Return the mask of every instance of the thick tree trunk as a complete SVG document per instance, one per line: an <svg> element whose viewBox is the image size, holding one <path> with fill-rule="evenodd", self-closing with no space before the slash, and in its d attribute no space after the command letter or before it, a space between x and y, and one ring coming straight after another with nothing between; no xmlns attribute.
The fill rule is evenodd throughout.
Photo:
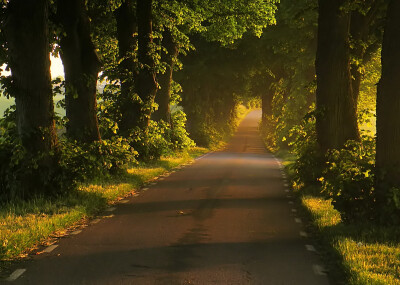
<svg viewBox="0 0 400 285"><path fill-rule="evenodd" d="M137 0L138 39L138 61L140 65L136 83L135 86L136 91L141 101L141 112L138 119L138 126L143 129L147 129L150 119L152 107L157 90L157 85L156 76L154 70L154 60L152 56L152 12L152 0Z"/></svg>
<svg viewBox="0 0 400 285"><path fill-rule="evenodd" d="M358 140L360 139L357 121L356 107L352 92L350 68L349 31L350 16L340 9L344 0L335 0L329 1L323 0L319 0L318 38L318 42L316 62L317 86L316 96L317 110L317 118L316 125L318 142L322 150L338 148L342 147L347 140Z"/></svg>
<svg viewBox="0 0 400 285"><path fill-rule="evenodd" d="M387 12L387 18L382 47L382 75L378 85L377 100L377 144L376 153L377 183L378 199L382 209L386 206L388 199L387 194L392 187L400 189L400 115L400 40L399 42L400 34L400 1L396 0L391 0Z"/></svg>
<svg viewBox="0 0 400 285"><path fill-rule="evenodd" d="M48 0L11 0L8 2L5 23L5 30L9 59L9 65L11 69L13 89L11 93L15 96L16 104L18 133L21 139L22 144L27 151L24 159L20 161L20 165L28 164L29 168L16 173L18 186L16 190L11 190L10 195L25 198L33 196L38 193L43 194L50 194L59 193L61 189L57 182L59 182L54 174L58 171L59 154L58 143L54 119L54 110L50 71L49 43L48 26ZM36 168L32 167L32 160L37 164Z"/></svg>
<svg viewBox="0 0 400 285"><path fill-rule="evenodd" d="M11 68L13 84L13 88L16 100L18 133L21 138L23 146L31 153L43 152L44 153L49 153L55 150L57 145L57 138L54 119L54 110L50 71L49 45L48 30L48 0L10 0L7 6L7 16L5 24L5 31L8 48L9 58L9 65Z"/></svg>
<svg viewBox="0 0 400 285"><path fill-rule="evenodd" d="M85 0L58 0L57 17L63 29L64 34L61 38L60 42L61 52L61 57L63 61L65 76L66 90L65 94L66 98L67 134L69 138L82 142L92 142L100 139L97 115L97 107L96 90L98 75L101 65L96 53L94 45L91 39L89 23L89 19L86 13Z"/></svg>
<svg viewBox="0 0 400 285"><path fill-rule="evenodd" d="M119 100L119 104L122 116L119 124L119 128L122 134L127 133L131 128L137 124L138 116L140 113L140 106L134 96L134 83L136 75L135 66L133 53L135 49L136 41L133 35L137 32L137 22L132 0L125 0L115 12L115 16L117 24L117 34L120 62L119 67L121 90L121 94Z"/></svg>
<svg viewBox="0 0 400 285"><path fill-rule="evenodd" d="M159 79L160 90L158 90L155 100L158 105L158 109L153 114L153 118L158 121L162 120L170 124L171 124L170 104L171 92L171 86L173 78L173 72L175 59L178 53L178 49L175 43L172 34L167 28L163 33L162 45L167 51L162 54L162 58L161 60L167 64L166 70L164 74L159 75L158 79Z"/></svg>

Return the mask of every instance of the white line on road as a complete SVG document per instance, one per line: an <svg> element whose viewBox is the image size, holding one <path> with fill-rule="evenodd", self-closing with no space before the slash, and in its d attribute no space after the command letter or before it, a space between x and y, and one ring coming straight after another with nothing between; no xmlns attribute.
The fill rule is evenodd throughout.
<svg viewBox="0 0 400 285"><path fill-rule="evenodd" d="M82 230L78 230L71 232L72 235L76 235L82 232Z"/></svg>
<svg viewBox="0 0 400 285"><path fill-rule="evenodd" d="M110 207L104 210L107 212L111 212L116 210L116 207Z"/></svg>
<svg viewBox="0 0 400 285"><path fill-rule="evenodd" d="M285 187L289 187L289 184L288 183L284 183L284 184Z"/></svg>
<svg viewBox="0 0 400 285"><path fill-rule="evenodd" d="M326 276L326 272L325 274L326 271L323 266L314 264L313 266L313 270L316 275L325 276Z"/></svg>
<svg viewBox="0 0 400 285"><path fill-rule="evenodd" d="M291 192L287 189L283 190L287 193Z"/></svg>
<svg viewBox="0 0 400 285"><path fill-rule="evenodd" d="M309 251L316 252L316 250L314 246L312 245L305 245L306 249Z"/></svg>
<svg viewBox="0 0 400 285"><path fill-rule="evenodd" d="M298 210L293 208L290 210L294 213L298 212L296 211Z"/></svg>
<svg viewBox="0 0 400 285"><path fill-rule="evenodd" d="M299 218L295 218L295 222L301 224L302 222L303 221Z"/></svg>
<svg viewBox="0 0 400 285"><path fill-rule="evenodd" d="M306 232L302 231L300 231L300 236L302 237L306 237L304 238L308 237L308 234Z"/></svg>
<svg viewBox="0 0 400 285"><path fill-rule="evenodd" d="M96 224L100 222L102 220L98 219L95 219L90 223L95 224Z"/></svg>
<svg viewBox="0 0 400 285"><path fill-rule="evenodd" d="M124 204L129 202L129 200L123 199L125 200L121 200L118 202Z"/></svg>
<svg viewBox="0 0 400 285"><path fill-rule="evenodd" d="M141 189L143 190L141 191L146 191L150 188L146 187Z"/></svg>
<svg viewBox="0 0 400 285"><path fill-rule="evenodd" d="M195 159L195 160L199 160L204 158L212 154L214 152L210 152L210 153L205 154Z"/></svg>
<svg viewBox="0 0 400 285"><path fill-rule="evenodd" d="M288 201L289 204L292 205L295 203L292 201Z"/></svg>
<svg viewBox="0 0 400 285"><path fill-rule="evenodd" d="M26 270L27 269L17 269L6 279L4 280L9 281L14 281L22 275Z"/></svg>
<svg viewBox="0 0 400 285"><path fill-rule="evenodd" d="M53 245L49 246L45 249L44 248L43 252L49 253L53 251L54 249L58 247L58 245Z"/></svg>
<svg viewBox="0 0 400 285"><path fill-rule="evenodd" d="M160 181L161 181L165 179L164 177L161 177L157 179Z"/></svg>

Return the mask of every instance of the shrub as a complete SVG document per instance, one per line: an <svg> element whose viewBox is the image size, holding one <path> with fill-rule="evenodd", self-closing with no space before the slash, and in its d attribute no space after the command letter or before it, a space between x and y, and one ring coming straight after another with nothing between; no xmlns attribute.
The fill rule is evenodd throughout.
<svg viewBox="0 0 400 285"><path fill-rule="evenodd" d="M321 184L318 178L320 178L322 173L324 158L319 149L317 141L315 126L315 116L313 112L309 112L304 118L300 124L293 126L289 133L291 152L296 154L297 158L293 166L294 179L295 187L304 191L308 191L309 194L319 194Z"/></svg>
<svg viewBox="0 0 400 285"><path fill-rule="evenodd" d="M322 183L322 192L330 198L334 207L342 213L342 216L345 221L352 221L362 218L372 218L374 202L375 202L374 191L374 170L375 148L375 138L364 135L361 142L352 141L348 141L342 149L338 150L330 150L326 156L326 167L319 179Z"/></svg>

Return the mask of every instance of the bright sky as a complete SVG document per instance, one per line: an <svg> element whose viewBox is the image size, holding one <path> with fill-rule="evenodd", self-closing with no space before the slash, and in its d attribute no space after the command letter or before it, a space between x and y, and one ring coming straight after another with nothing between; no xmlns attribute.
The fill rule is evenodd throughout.
<svg viewBox="0 0 400 285"><path fill-rule="evenodd" d="M56 78L56 77L60 76L64 77L64 71L62 62L60 57L56 58L52 56L51 57L51 74L52 78Z"/></svg>
<svg viewBox="0 0 400 285"><path fill-rule="evenodd" d="M64 77L64 71L62 62L60 57L56 58L51 55L50 59L51 61L51 74L52 78L55 78L59 76ZM4 74L6 75L10 74L4 71ZM0 67L4 70L5 66Z"/></svg>

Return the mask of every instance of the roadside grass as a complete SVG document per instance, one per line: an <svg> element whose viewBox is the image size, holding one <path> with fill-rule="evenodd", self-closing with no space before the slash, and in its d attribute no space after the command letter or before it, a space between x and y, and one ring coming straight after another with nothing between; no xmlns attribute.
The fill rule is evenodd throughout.
<svg viewBox="0 0 400 285"><path fill-rule="evenodd" d="M304 194L299 190L296 194L302 207L303 214L307 217L310 222L308 226L311 232L315 238L323 259L329 270L329 275L335 283L339 284L360 285L376 285L380 284L391 285L400 284L400 229L397 227L384 227L378 226L367 221L361 221L351 224L347 224L342 222L339 212L332 206L331 201L320 197ZM288 153L282 152L277 154L282 158L289 178L291 170L289 165L293 162L294 157Z"/></svg>
<svg viewBox="0 0 400 285"><path fill-rule="evenodd" d="M62 236L75 228L84 226L92 218L108 205L116 202L126 196L137 194L140 187L158 176L166 173L179 165L189 163L199 156L210 151L204 148L193 148L187 152L179 154L173 157L163 157L158 161L143 163L127 169L126 173L107 179L99 179L79 186L77 190L65 196L53 199L41 197L28 201L15 201L2 206L0 210L0 273L5 270L12 261L26 256L33 251L38 249L42 245L48 245L54 242L54 238Z"/></svg>

